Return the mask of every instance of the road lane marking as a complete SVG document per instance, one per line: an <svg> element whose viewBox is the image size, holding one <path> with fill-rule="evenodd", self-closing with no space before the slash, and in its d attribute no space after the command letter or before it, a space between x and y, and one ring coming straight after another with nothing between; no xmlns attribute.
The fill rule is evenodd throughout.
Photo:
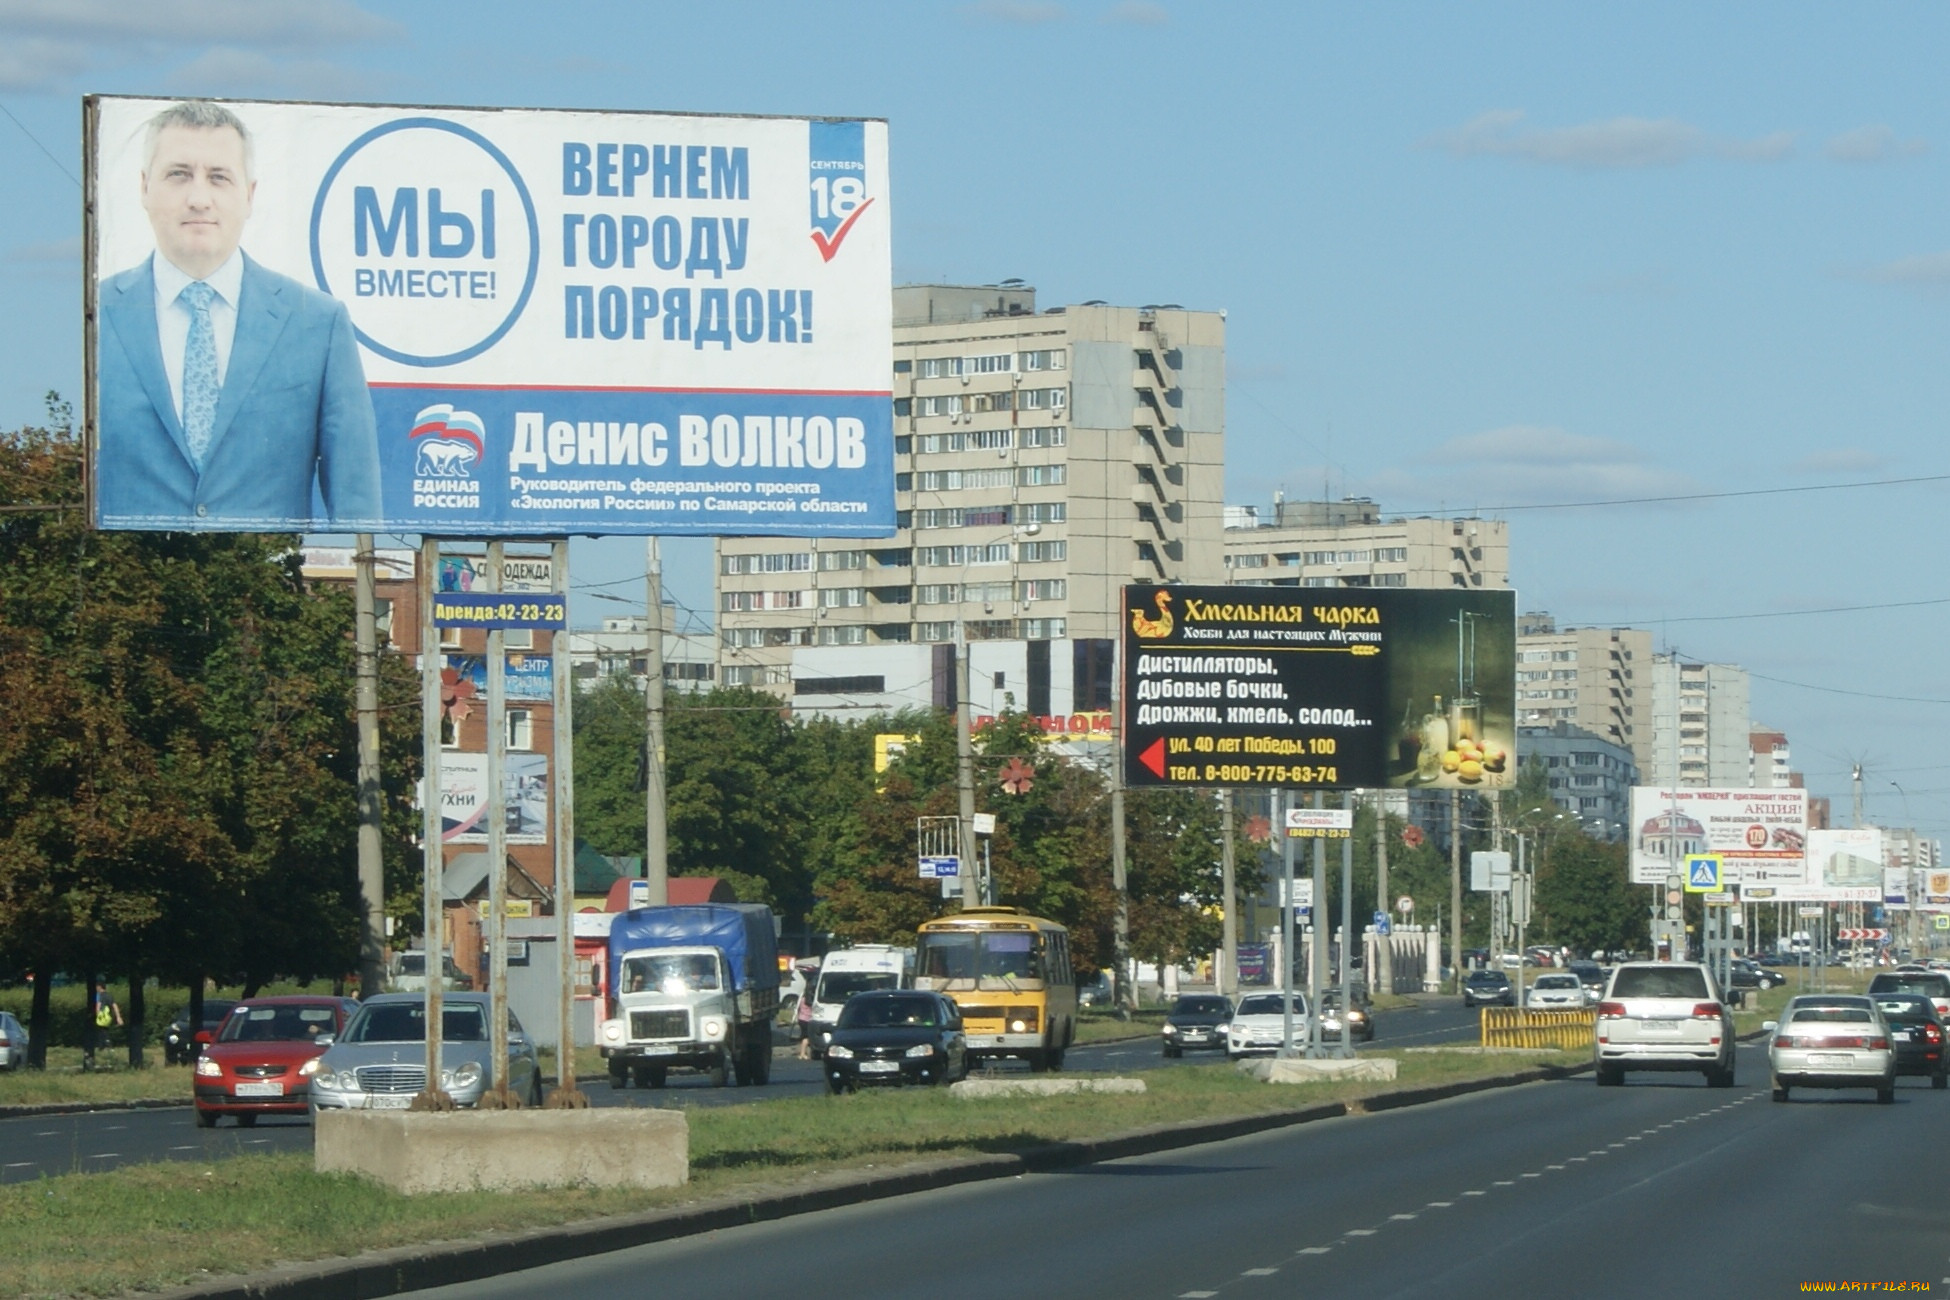
<svg viewBox="0 0 1950 1300"><path fill-rule="evenodd" d="M102 1159L115 1158L119 1157L120 1153L111 1152L107 1153L94 1153L84 1158L91 1159Z"/></svg>
<svg viewBox="0 0 1950 1300"><path fill-rule="evenodd" d="M55 1136L60 1135L60 1130L51 1130L49 1131L37 1132L34 1136L40 1137Z"/></svg>
<svg viewBox="0 0 1950 1300"><path fill-rule="evenodd" d="M35 1162L26 1162L12 1162L4 1165L0 1165L0 1168L18 1168L29 1167Z"/></svg>
<svg viewBox="0 0 1950 1300"><path fill-rule="evenodd" d="M1343 1235L1353 1237L1363 1237L1376 1235L1377 1229L1350 1229Z"/></svg>
<svg viewBox="0 0 1950 1300"><path fill-rule="evenodd" d="M1181 1294L1178 1300L1207 1300L1218 1295L1217 1291L1203 1290L1193 1290Z"/></svg>
<svg viewBox="0 0 1950 1300"><path fill-rule="evenodd" d="M1469 1190L1461 1194L1465 1196L1478 1197L1485 1196L1487 1192L1483 1190Z"/></svg>
<svg viewBox="0 0 1950 1300"><path fill-rule="evenodd" d="M109 1125L111 1126L106 1126L105 1131L117 1131L124 1130L129 1126L125 1125Z"/></svg>
<svg viewBox="0 0 1950 1300"><path fill-rule="evenodd" d="M1316 1246L1303 1248L1298 1253L1304 1255L1320 1255L1330 1253L1332 1246Z"/></svg>
<svg viewBox="0 0 1950 1300"><path fill-rule="evenodd" d="M1272 1276L1278 1273L1279 1269L1271 1267L1264 1267L1244 1270L1241 1275L1248 1277L1257 1277Z"/></svg>
<svg viewBox="0 0 1950 1300"><path fill-rule="evenodd" d="M180 1145L169 1148L173 1151L197 1151L203 1149L198 1145Z"/></svg>
<svg viewBox="0 0 1950 1300"><path fill-rule="evenodd" d="M1496 1180L1493 1184L1493 1186L1503 1187L1506 1186L1514 1186L1514 1180Z"/></svg>
<svg viewBox="0 0 1950 1300"><path fill-rule="evenodd" d="M1398 1213L1390 1216L1391 1221L1410 1221L1415 1220L1418 1216L1414 1213Z"/></svg>
<svg viewBox="0 0 1950 1300"><path fill-rule="evenodd" d="M1566 1166L1562 1164L1553 1164L1546 1166L1546 1169L1552 1171L1562 1171Z"/></svg>
<svg viewBox="0 0 1950 1300"><path fill-rule="evenodd" d="M1426 1203L1428 1208L1448 1208L1452 1206L1454 1202L1448 1201L1434 1201Z"/></svg>

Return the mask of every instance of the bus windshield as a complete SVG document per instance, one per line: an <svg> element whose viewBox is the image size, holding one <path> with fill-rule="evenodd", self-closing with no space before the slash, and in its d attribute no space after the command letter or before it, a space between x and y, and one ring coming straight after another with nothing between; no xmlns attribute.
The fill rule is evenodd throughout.
<svg viewBox="0 0 1950 1300"><path fill-rule="evenodd" d="M917 956L918 983L923 987L1017 988L1041 984L1045 977L1042 936L1032 931L967 931L924 932L920 937Z"/></svg>

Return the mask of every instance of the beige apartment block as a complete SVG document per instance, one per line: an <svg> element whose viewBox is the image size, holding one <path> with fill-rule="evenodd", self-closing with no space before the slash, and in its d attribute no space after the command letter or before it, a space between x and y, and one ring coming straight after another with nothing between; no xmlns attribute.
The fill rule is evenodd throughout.
<svg viewBox="0 0 1950 1300"><path fill-rule="evenodd" d="M1378 504L1364 497L1335 501L1289 501L1276 497L1270 514L1262 516L1255 506L1227 506L1224 539L1227 581L1235 584L1316 587L1484 588L1501 590L1509 586L1508 523L1477 518L1385 517Z"/></svg>
<svg viewBox="0 0 1950 1300"><path fill-rule="evenodd" d="M1525 613L1519 617L1516 690L1519 727L1542 727L1565 722L1629 749L1643 776L1653 771L1652 682L1652 643L1649 631L1629 628L1557 628L1549 613Z"/></svg>
<svg viewBox="0 0 1950 1300"><path fill-rule="evenodd" d="M722 682L786 689L795 649L858 646L867 665L874 647L929 643L1108 639L1117 636L1122 586L1135 582L1223 582L1224 315L1169 306L1115 307L1096 302L1038 311L1032 287L1007 282L997 286L906 286L895 289L893 387L898 533L889 539L723 538L716 546L717 623Z"/></svg>

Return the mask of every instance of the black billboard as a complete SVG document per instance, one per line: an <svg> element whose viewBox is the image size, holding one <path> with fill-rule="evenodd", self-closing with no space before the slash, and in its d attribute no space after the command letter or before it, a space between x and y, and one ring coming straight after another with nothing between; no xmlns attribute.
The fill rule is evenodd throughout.
<svg viewBox="0 0 1950 1300"><path fill-rule="evenodd" d="M1136 585L1124 588L1121 725L1126 783L1133 786L1220 786L1301 789L1397 788L1494 789L1515 784L1515 594L1509 591Z"/></svg>

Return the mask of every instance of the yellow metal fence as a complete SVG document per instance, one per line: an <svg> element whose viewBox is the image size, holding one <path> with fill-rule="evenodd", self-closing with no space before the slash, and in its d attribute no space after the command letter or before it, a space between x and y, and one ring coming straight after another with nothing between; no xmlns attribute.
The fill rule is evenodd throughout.
<svg viewBox="0 0 1950 1300"><path fill-rule="evenodd" d="M1590 1047L1593 1043L1596 1009L1556 1011L1533 1011L1515 1008L1485 1007L1480 1009L1481 1023L1481 1045L1487 1047L1581 1049Z"/></svg>

